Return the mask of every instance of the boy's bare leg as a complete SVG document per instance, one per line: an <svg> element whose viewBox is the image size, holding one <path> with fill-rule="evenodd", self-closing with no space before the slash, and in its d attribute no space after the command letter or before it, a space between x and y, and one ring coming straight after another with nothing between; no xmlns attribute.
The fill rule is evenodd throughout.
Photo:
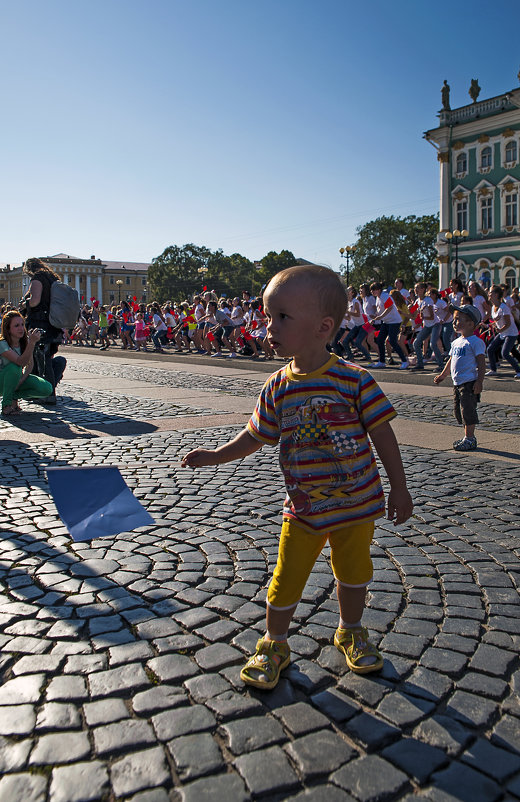
<svg viewBox="0 0 520 802"><path fill-rule="evenodd" d="M465 425L465 437L471 440L474 436L475 428L475 424L470 425L466 424Z"/></svg>
<svg viewBox="0 0 520 802"><path fill-rule="evenodd" d="M337 595L339 604L340 614L342 621L351 625L356 624L361 620L365 606L366 592L366 587L357 588L347 587L337 583Z"/></svg>
<svg viewBox="0 0 520 802"><path fill-rule="evenodd" d="M288 630L296 608L295 606L287 610L272 609L274 608L267 606L266 621L267 630L272 639L278 640L278 638L285 640L287 636Z"/></svg>

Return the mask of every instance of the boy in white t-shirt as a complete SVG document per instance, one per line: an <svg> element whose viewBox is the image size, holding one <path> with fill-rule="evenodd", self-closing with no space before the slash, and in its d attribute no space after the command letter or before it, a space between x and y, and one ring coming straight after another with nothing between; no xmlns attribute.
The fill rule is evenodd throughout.
<svg viewBox="0 0 520 802"><path fill-rule="evenodd" d="M479 423L477 407L482 389L486 365L485 358L486 349L484 342L473 333L481 320L480 311L472 305L465 305L461 307L454 307L454 329L459 336L451 343L450 356L441 373L435 376L434 383L438 384L444 380L450 371L453 383L454 397L454 413L458 422L464 425L465 437L454 442L453 448L458 451L472 451L476 449L475 425Z"/></svg>

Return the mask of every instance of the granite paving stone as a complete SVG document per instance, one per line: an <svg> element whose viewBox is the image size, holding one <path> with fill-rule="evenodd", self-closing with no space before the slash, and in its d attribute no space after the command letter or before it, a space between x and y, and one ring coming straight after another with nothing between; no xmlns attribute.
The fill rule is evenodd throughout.
<svg viewBox="0 0 520 802"><path fill-rule="evenodd" d="M397 769L389 762L375 755L368 755L352 761L337 771L332 776L333 781L363 802L379 799L384 796L396 795L406 787L408 779L404 773Z"/></svg>
<svg viewBox="0 0 520 802"><path fill-rule="evenodd" d="M327 717L310 705L303 702L297 702L297 703L273 710L273 714L278 718L285 728L295 736L306 734L315 730L322 729L329 724Z"/></svg>
<svg viewBox="0 0 520 802"><path fill-rule="evenodd" d="M147 788L153 788L169 782L170 774L162 747L157 746L152 748L128 754L113 763L110 769L111 782L115 794L119 796L125 796Z"/></svg>
<svg viewBox="0 0 520 802"><path fill-rule="evenodd" d="M298 778L287 757L279 746L272 746L263 750L237 757L234 764L241 775L252 794L257 795L269 794L270 796L296 788L300 785Z"/></svg>
<svg viewBox="0 0 520 802"><path fill-rule="evenodd" d="M55 677L51 680L46 690L46 698L50 701L82 701L88 697L84 676L68 675L67 676Z"/></svg>
<svg viewBox="0 0 520 802"><path fill-rule="evenodd" d="M183 707L176 711L174 715L169 711L159 713L151 719L159 741L166 741L179 736L199 732L214 730L216 726L216 719L212 712L203 705L194 705L185 708Z"/></svg>
<svg viewBox="0 0 520 802"><path fill-rule="evenodd" d="M135 713L145 717L152 713L180 706L188 703L188 699L183 689L175 686L159 685L146 691L143 691L135 695L132 700L132 706Z"/></svg>
<svg viewBox="0 0 520 802"><path fill-rule="evenodd" d="M190 781L202 776L218 772L222 765L223 757L220 749L212 736L206 733L202 733L179 737L166 743L168 750L172 756L181 781Z"/></svg>
<svg viewBox="0 0 520 802"><path fill-rule="evenodd" d="M141 664L137 663L127 664L121 667L92 673L88 679L92 698L101 697L106 697L119 694L123 691L130 692L134 692L150 685L150 681Z"/></svg>
<svg viewBox="0 0 520 802"><path fill-rule="evenodd" d="M31 703L35 703L39 701L41 694L41 688L45 679L45 674L32 674L10 680L0 687L0 706L7 705Z"/></svg>
<svg viewBox="0 0 520 802"><path fill-rule="evenodd" d="M45 734L40 737L29 758L29 765L34 766L44 764L69 763L87 758L90 754L90 747L88 735L84 732L69 731L65 732Z"/></svg>
<svg viewBox="0 0 520 802"><path fill-rule="evenodd" d="M189 657L175 654L168 654L148 660L147 666L160 680L167 681L175 681L179 682L192 676L197 674L197 666Z"/></svg>
<svg viewBox="0 0 520 802"><path fill-rule="evenodd" d="M36 730L39 732L57 730L65 730L77 728L81 727L81 722L79 712L76 706L68 703L60 703L50 702L43 705L38 712L36 724Z"/></svg>
<svg viewBox="0 0 520 802"><path fill-rule="evenodd" d="M59 766L53 769L51 778L50 793L50 802L88 802L101 799L108 789L108 772L106 766L99 761L91 761L87 762L77 762L70 766Z"/></svg>
<svg viewBox="0 0 520 802"><path fill-rule="evenodd" d="M428 796L434 800L445 800L460 797L460 789L463 788L464 798L473 800L477 799L483 802L491 802L500 798L500 788L494 781L462 763L458 762L452 764L447 768L434 775L432 779L434 787L434 792L428 791Z"/></svg>
<svg viewBox="0 0 520 802"><path fill-rule="evenodd" d="M96 727L93 731L94 745L96 753L101 756L109 754L155 743L155 739L153 731L151 727L147 722L140 720L125 719L118 722Z"/></svg>
<svg viewBox="0 0 520 802"><path fill-rule="evenodd" d="M180 797L183 802L229 802L230 799L234 802L249 802L250 796L245 787L243 780L236 774L227 773L214 776L210 778L197 780L186 785L180 790Z"/></svg>
<svg viewBox="0 0 520 802"><path fill-rule="evenodd" d="M337 734L327 730L323 730L308 734L293 741L287 745L286 751L302 776L306 781L321 775L328 775L353 758L357 753L346 741Z"/></svg>
<svg viewBox="0 0 520 802"><path fill-rule="evenodd" d="M406 773L415 780L421 784L425 782L433 772L437 770L448 761L446 753L441 749L429 745L414 738L409 737L401 739L383 750L382 757Z"/></svg>
<svg viewBox="0 0 520 802"><path fill-rule="evenodd" d="M40 775L23 772L5 776L0 779L0 802L12 802L15 800L23 800L23 802L45 802L47 786L47 779Z"/></svg>
<svg viewBox="0 0 520 802"><path fill-rule="evenodd" d="M36 723L36 714L33 705L27 704L21 705L5 706L1 708L0 725L0 735L7 736L29 735L33 730Z"/></svg>
<svg viewBox="0 0 520 802"><path fill-rule="evenodd" d="M18 771L26 767L27 759L33 745L32 739L28 738L21 740L14 741L0 736L0 774Z"/></svg>

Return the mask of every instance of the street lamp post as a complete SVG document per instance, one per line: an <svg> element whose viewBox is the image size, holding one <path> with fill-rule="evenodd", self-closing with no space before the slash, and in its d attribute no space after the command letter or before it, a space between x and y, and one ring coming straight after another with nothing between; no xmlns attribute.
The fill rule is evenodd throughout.
<svg viewBox="0 0 520 802"><path fill-rule="evenodd" d="M121 300L121 286L123 285L123 281L121 279L117 279L119 280L116 280L116 284L118 287L119 296L118 299L118 303L120 306Z"/></svg>
<svg viewBox="0 0 520 802"><path fill-rule="evenodd" d="M469 232L464 229L461 231L456 229L452 232L447 231L444 235L449 244L452 240L455 246L455 269L456 277L458 277L458 254L459 242L463 241L469 236ZM448 275L448 279L450 280L450 275ZM449 272L451 274L451 267Z"/></svg>
<svg viewBox="0 0 520 802"><path fill-rule="evenodd" d="M353 253L356 249L356 246L347 246L344 248L340 248L339 250L341 258L346 258L347 265L346 266L346 280L347 286L349 286L350 280L350 259Z"/></svg>
<svg viewBox="0 0 520 802"><path fill-rule="evenodd" d="M207 265L204 265L197 269L198 274L202 275L202 280L204 283L206 274L207 273L209 269Z"/></svg>

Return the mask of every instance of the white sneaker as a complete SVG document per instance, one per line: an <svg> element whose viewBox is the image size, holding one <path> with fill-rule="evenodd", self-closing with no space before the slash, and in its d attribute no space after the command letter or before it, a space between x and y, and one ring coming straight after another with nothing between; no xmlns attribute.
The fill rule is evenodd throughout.
<svg viewBox="0 0 520 802"><path fill-rule="evenodd" d="M237 358L237 353L235 352L231 352L231 353L227 355L227 358Z"/></svg>
<svg viewBox="0 0 520 802"><path fill-rule="evenodd" d="M399 369L401 370L405 370L409 368L409 366L408 362L402 362Z"/></svg>
<svg viewBox="0 0 520 802"><path fill-rule="evenodd" d="M221 353L221 352L218 352L214 353L210 356L213 358L217 357L218 358L224 358L224 354Z"/></svg>
<svg viewBox="0 0 520 802"><path fill-rule="evenodd" d="M485 374L487 376L498 376L497 371L491 370L487 370Z"/></svg>
<svg viewBox="0 0 520 802"><path fill-rule="evenodd" d="M386 366L386 364L382 362L375 362L377 363L372 363L372 367L375 368L385 368Z"/></svg>

